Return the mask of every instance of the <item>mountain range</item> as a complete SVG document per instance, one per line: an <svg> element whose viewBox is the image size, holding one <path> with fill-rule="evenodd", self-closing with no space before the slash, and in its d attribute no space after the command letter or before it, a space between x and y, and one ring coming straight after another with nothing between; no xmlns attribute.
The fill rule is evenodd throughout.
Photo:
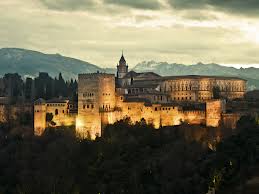
<svg viewBox="0 0 259 194"><path fill-rule="evenodd" d="M164 76L190 75L205 75L222 76L239 77L247 80L248 82L248 89L251 90L255 89L259 89L259 68L250 67L248 68L242 68L238 69L233 67L228 67L213 63L209 64L197 63L198 64L189 65L173 63L162 62L150 61L145 61L136 65L133 69L134 71L139 72L149 72L151 71Z"/></svg>
<svg viewBox="0 0 259 194"><path fill-rule="evenodd" d="M2 76L6 73L19 73L23 77L29 76L30 77L36 77L39 72L47 72L53 77L57 76L61 72L64 78L66 79L77 78L78 73L91 73L99 71L100 72L115 73L117 69L113 68L102 68L90 63L80 60L63 56L59 54L45 54L40 52L22 49L14 48L2 48L0 51L0 76ZM164 76L175 75L207 75L230 76L239 77L248 80L248 86L250 90L255 89L259 89L259 68L242 68L238 69L236 68L223 66L218 64L206 64L200 63L192 65L179 64L175 63L162 62L150 61L144 61L137 64L132 70L139 72L149 72L151 71Z"/></svg>
<svg viewBox="0 0 259 194"><path fill-rule="evenodd" d="M110 73L116 71L113 69L107 69L101 68L93 64L80 60L63 56L59 54L45 54L40 52L22 49L14 48L2 48L0 51L0 76L2 76L6 73L19 73L23 77L34 77L38 76L39 72L48 72L50 76L55 77L61 72L65 79L77 78L79 73L91 73L99 71L102 72L106 72Z"/></svg>

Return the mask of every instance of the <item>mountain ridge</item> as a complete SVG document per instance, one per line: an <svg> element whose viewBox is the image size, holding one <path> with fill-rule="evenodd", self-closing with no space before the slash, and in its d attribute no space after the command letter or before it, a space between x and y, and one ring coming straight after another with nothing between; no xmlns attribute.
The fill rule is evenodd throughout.
<svg viewBox="0 0 259 194"><path fill-rule="evenodd" d="M250 90L259 88L259 68L250 67L237 69L238 68L223 66L218 64L212 63L208 64L200 63L187 65L183 64L163 62L156 62L154 60L150 61L144 61L140 63L137 64L133 69L134 71L141 72L145 72L152 71L156 73L165 76L190 75L203 75L220 76L224 76L239 77L247 80L248 82L248 89Z"/></svg>
<svg viewBox="0 0 259 194"><path fill-rule="evenodd" d="M39 72L47 72L53 77L57 76L60 71L65 79L77 78L78 73L82 72L87 73L91 73L99 71L102 72L106 71L108 69L101 68L93 64L77 59L69 57L64 56L60 54L47 54L37 51L18 48L0 48L0 66L1 70L0 75L2 76L6 73L18 73L24 76L29 76L33 77L37 76Z"/></svg>
<svg viewBox="0 0 259 194"><path fill-rule="evenodd" d="M46 54L42 52L20 48L0 48L0 77L7 73L19 73L23 77L37 77L39 72L48 72L52 77L56 77L61 72L66 80L73 78L76 79L79 73L93 73L98 71L101 72L111 73L115 74L116 70L115 68L102 68L94 64L85 61L70 57L67 57L57 53L55 54ZM156 62L155 60L145 61L139 63L131 69L137 72L143 72L152 71L163 76L186 75L205 75L224 76L239 77L248 80L248 90L259 89L259 68L252 67L242 68L229 67L214 63L205 64L201 62L194 64L186 64L163 62Z"/></svg>

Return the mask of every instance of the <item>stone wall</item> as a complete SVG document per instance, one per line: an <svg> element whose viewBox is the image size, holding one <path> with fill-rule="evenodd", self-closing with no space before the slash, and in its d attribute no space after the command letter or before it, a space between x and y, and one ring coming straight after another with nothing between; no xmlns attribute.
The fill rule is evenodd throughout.
<svg viewBox="0 0 259 194"><path fill-rule="evenodd" d="M8 114L8 110L6 105L0 105L0 122L2 123L6 123L8 119L8 115L6 114Z"/></svg>
<svg viewBox="0 0 259 194"><path fill-rule="evenodd" d="M35 130L35 134L41 135L46 125L46 113L52 113L54 117L53 120L57 126L64 125L71 125L76 123L76 130L78 135L83 138L89 137L93 139L97 136L101 136L103 130L107 124L111 124L128 116L134 124L144 118L148 124L153 124L156 129L162 126L168 126L179 125L183 122L190 124L200 124L213 127L217 127L221 124L225 124L230 127L235 127L235 124L238 119L238 115L230 115L225 114L226 110L225 106L226 104L225 100L209 100L213 97L212 90L216 83L219 87L221 92L232 92L233 97L241 97L246 82L242 80L232 80L209 78L194 79L190 78L178 79L166 79L160 86L161 91L157 93L141 94L137 94L137 100L131 99L129 95L120 95L115 93L115 78L112 74L96 73L92 74L79 74L78 81L78 115L70 115L67 103L58 106L45 103L35 105L35 115L34 119ZM168 95L172 100L197 101L206 101L206 109L198 110L192 110L186 111L182 110L180 105L173 104L168 101ZM146 101L143 99L149 99L151 103ZM155 98L160 97L160 99Z"/></svg>
<svg viewBox="0 0 259 194"><path fill-rule="evenodd" d="M162 92L167 93L171 95L171 99L177 101L204 101L208 100L213 99L213 90L216 86L219 90L219 95L227 99L245 98L244 97L246 89L246 81L241 79L236 78L236 79L224 77L211 77L195 76L193 79L192 76L187 77L189 76L177 77L178 76L170 78L164 78L165 80L161 85Z"/></svg>
<svg viewBox="0 0 259 194"><path fill-rule="evenodd" d="M76 124L76 128L78 135L83 137L90 136L91 138L95 138L95 136L101 136L102 123L101 112L109 112L114 111L115 107L115 79L114 75L110 74L94 73L96 74L79 74L78 91L78 116Z"/></svg>
<svg viewBox="0 0 259 194"><path fill-rule="evenodd" d="M19 120L19 118L22 114L27 113L31 115L32 118L33 116L33 108L30 104L16 105L1 104L0 107L0 122L4 123L11 122L16 122L16 124Z"/></svg>
<svg viewBox="0 0 259 194"><path fill-rule="evenodd" d="M191 125L197 125L204 124L205 126L206 122L206 112L204 111L198 111L192 110L194 111L182 111L179 113L183 114L183 121Z"/></svg>
<svg viewBox="0 0 259 194"><path fill-rule="evenodd" d="M222 114L226 112L226 101L224 100L211 100L206 103L206 125L212 127L216 127L220 126L220 123L222 118Z"/></svg>
<svg viewBox="0 0 259 194"><path fill-rule="evenodd" d="M237 123L240 119L242 115L243 114L237 113L230 113L226 114L223 114L222 117L223 126L228 129L236 129L237 125Z"/></svg>
<svg viewBox="0 0 259 194"><path fill-rule="evenodd" d="M62 102L46 102L42 101L41 103L36 103L34 106L34 133L39 136L42 135L45 130L48 126L54 127L61 126L72 126L76 124L76 114L73 114L69 113L69 110L68 101ZM47 113L51 113L53 117L52 121L53 124L52 124L46 121L46 119Z"/></svg>
<svg viewBox="0 0 259 194"><path fill-rule="evenodd" d="M34 134L38 136L42 135L46 128L46 104L35 104L34 107Z"/></svg>

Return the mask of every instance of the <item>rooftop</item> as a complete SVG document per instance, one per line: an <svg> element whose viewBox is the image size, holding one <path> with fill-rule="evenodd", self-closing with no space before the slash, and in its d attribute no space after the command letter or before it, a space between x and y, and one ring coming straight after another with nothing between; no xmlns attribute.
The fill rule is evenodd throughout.
<svg viewBox="0 0 259 194"><path fill-rule="evenodd" d="M161 80L170 80L171 78L171 80L175 79L173 80L182 79L212 79L227 80L239 80L248 81L246 80L238 77L234 77L220 76L215 76L199 75L184 75L180 76L167 76L161 77Z"/></svg>

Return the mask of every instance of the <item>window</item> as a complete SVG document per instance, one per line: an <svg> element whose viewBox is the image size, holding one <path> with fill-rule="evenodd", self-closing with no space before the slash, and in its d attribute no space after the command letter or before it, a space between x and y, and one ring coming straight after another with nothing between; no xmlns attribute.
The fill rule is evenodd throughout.
<svg viewBox="0 0 259 194"><path fill-rule="evenodd" d="M83 105L83 109L85 109L85 107L87 106Z"/></svg>
<svg viewBox="0 0 259 194"><path fill-rule="evenodd" d="M64 109L62 112L65 113Z"/></svg>
<svg viewBox="0 0 259 194"><path fill-rule="evenodd" d="M155 111L157 111L157 107L155 107Z"/></svg>
<svg viewBox="0 0 259 194"><path fill-rule="evenodd" d="M91 106L92 110L94 107L93 103Z"/></svg>
<svg viewBox="0 0 259 194"><path fill-rule="evenodd" d="M55 115L58 115L58 109L55 110Z"/></svg>
<svg viewBox="0 0 259 194"><path fill-rule="evenodd" d="M87 109L89 109L89 104L87 104Z"/></svg>

